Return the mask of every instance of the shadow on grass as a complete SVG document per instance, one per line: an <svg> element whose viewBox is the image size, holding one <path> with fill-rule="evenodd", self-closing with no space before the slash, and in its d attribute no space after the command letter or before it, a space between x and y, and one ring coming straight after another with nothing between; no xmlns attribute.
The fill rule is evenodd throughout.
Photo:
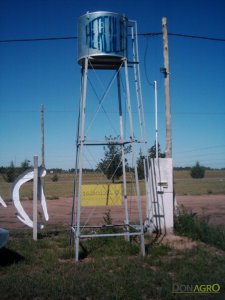
<svg viewBox="0 0 225 300"><path fill-rule="evenodd" d="M12 250L8 249L4 247L0 249L0 266L7 266L18 263L19 262L25 258L16 252Z"/></svg>
<svg viewBox="0 0 225 300"><path fill-rule="evenodd" d="M61 232L58 230L49 230L51 231L39 232L38 233L38 238L39 240L49 238L56 236L58 236L63 232Z"/></svg>
<svg viewBox="0 0 225 300"><path fill-rule="evenodd" d="M147 240L145 235L145 251L146 255L152 254L151 253L152 248L155 248L156 246L160 246L163 240L166 236L167 234L165 233L161 234L160 232L154 231L150 236L149 234Z"/></svg>

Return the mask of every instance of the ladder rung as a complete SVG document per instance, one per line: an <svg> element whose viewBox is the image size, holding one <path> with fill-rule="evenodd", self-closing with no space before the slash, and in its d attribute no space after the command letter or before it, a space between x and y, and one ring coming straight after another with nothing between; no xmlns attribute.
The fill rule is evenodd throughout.
<svg viewBox="0 0 225 300"><path fill-rule="evenodd" d="M153 215L153 217L164 217L164 215Z"/></svg>

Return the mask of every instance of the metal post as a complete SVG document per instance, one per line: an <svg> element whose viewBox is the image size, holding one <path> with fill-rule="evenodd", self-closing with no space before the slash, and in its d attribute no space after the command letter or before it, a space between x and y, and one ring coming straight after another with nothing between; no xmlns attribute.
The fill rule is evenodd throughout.
<svg viewBox="0 0 225 300"><path fill-rule="evenodd" d="M131 30L132 42L133 53L133 57L134 65L133 64L134 71L134 75L136 91L138 108L138 112L140 125L141 137L142 144L141 145L142 148L146 148L145 146L146 144L146 131L144 117L144 111L142 94L141 81L140 75L139 58L138 50L137 33L137 25L136 21L132 21L134 24L134 30L132 26ZM145 150L146 153L146 149Z"/></svg>
<svg viewBox="0 0 225 300"><path fill-rule="evenodd" d="M38 156L34 156L34 170L33 187L33 240L37 240L37 206L38 182Z"/></svg>
<svg viewBox="0 0 225 300"><path fill-rule="evenodd" d="M147 155L146 138L146 130L144 114L143 98L142 95L141 80L140 73L139 58L137 30L137 22L135 21L129 21L134 24L131 28L131 36L132 42L133 56L134 66L133 64L136 92L137 102L139 119L141 134L141 155L143 155L144 159L143 158L144 170L145 187L146 193L146 216L149 220L148 207L151 200L151 199L148 181L147 176L149 168L149 162L147 158L146 160Z"/></svg>
<svg viewBox="0 0 225 300"><path fill-rule="evenodd" d="M154 81L154 90L155 106L155 136L156 152L156 159L158 159L158 104L157 89L157 81Z"/></svg>
<svg viewBox="0 0 225 300"><path fill-rule="evenodd" d="M123 194L125 213L125 223L128 225L129 225L128 205L127 192L126 173L125 162L124 148L124 144L123 144L122 145L122 160L123 178ZM119 106L119 111L120 129L120 139L122 143L125 142L124 141L124 133L123 122L121 96L120 77L120 70L118 70L117 75L118 96ZM127 226L127 232L129 231L129 227ZM129 240L129 236L127 236L126 239Z"/></svg>
<svg viewBox="0 0 225 300"><path fill-rule="evenodd" d="M168 42L167 23L167 19L164 17L162 20L163 41L163 46L164 66L164 75L165 95L166 115L166 148L165 152L166 154L166 158L171 158L172 156L172 138L171 117L170 99L169 84L169 65Z"/></svg>
<svg viewBox="0 0 225 300"><path fill-rule="evenodd" d="M137 194L138 208L140 225L141 237L141 251L143 256L145 256L145 248L144 239L143 220L142 215L141 200L139 184L138 178L137 163L136 153L134 145L134 133L132 115L131 103L130 94L129 80L128 76L128 72L127 59L124 59L125 76L126 86L127 106L129 118L130 128L130 132L132 151L132 157L134 166L135 176L136 188Z"/></svg>
<svg viewBox="0 0 225 300"><path fill-rule="evenodd" d="M76 142L76 156L75 161L74 180L73 199L72 211L71 218L71 229L70 246L72 242L72 235L74 235L74 233L72 229L75 224L76 224L77 218L76 219L77 211L77 197L76 199L77 193L77 184L78 172L78 168L79 148L79 143L80 125L81 115L82 103L82 98L83 92L82 94L83 88L83 74L84 68L81 68L81 72L80 89L80 94L79 109L77 123Z"/></svg>
<svg viewBox="0 0 225 300"><path fill-rule="evenodd" d="M87 83L88 63L88 58L85 58L85 63L83 75L84 76L83 81L82 98L81 119L81 128L80 143L80 147L78 163L79 167L78 191L77 206L77 219L75 237L75 260L78 261L79 259L79 249L80 231L80 227L81 199L81 193L82 179L83 159L83 155L84 137L84 133L86 106L86 101Z"/></svg>

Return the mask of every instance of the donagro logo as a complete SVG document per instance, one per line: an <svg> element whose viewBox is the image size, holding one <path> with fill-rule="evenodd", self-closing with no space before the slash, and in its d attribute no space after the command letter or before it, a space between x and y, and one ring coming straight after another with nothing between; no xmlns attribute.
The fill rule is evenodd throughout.
<svg viewBox="0 0 225 300"><path fill-rule="evenodd" d="M174 283L172 286L172 293L174 293L179 294L177 293L184 294L217 294L221 292L221 287L219 283L209 284L186 284Z"/></svg>

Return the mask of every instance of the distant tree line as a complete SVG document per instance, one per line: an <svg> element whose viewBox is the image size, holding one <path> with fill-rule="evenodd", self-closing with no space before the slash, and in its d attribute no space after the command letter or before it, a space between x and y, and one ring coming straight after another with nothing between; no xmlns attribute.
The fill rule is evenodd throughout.
<svg viewBox="0 0 225 300"><path fill-rule="evenodd" d="M15 166L12 160L9 167L0 167L0 173L3 177L6 182L11 182L15 181L16 178L22 173L26 170L32 167L29 160L25 159L21 164L19 167L15 167Z"/></svg>
<svg viewBox="0 0 225 300"><path fill-rule="evenodd" d="M97 169L95 168L91 169L93 168L83 168L83 172L86 173L92 173L97 171ZM63 170L64 173L74 173L75 172L75 168L72 168L68 170Z"/></svg>
<svg viewBox="0 0 225 300"><path fill-rule="evenodd" d="M174 167L173 169L177 171L189 171L194 167L190 166L186 166L184 167ZM202 166L202 168L204 168L206 170L225 170L225 168L214 168Z"/></svg>
<svg viewBox="0 0 225 300"><path fill-rule="evenodd" d="M113 138L110 136L106 138L109 142L104 148L104 156L97 165L96 168L84 168L82 173L87 173L100 172L105 174L107 178L113 182L121 177L123 172L122 167L122 155L121 146L112 142L119 137ZM12 160L8 167L0 166L0 173L6 182L12 182L22 173L26 170L32 167L29 160L25 159L20 165L19 167L16 167ZM208 167L201 166L198 161L194 166L178 167L174 167L174 170L180 171L183 170L189 171L192 178L204 178L206 170L219 170ZM48 173L53 174L52 181L58 181L59 177L56 174L69 173L74 174L75 170L74 168L67 170L60 168L52 168L47 170ZM137 165L139 180L144 178L144 157L140 151L137 161ZM148 150L148 157L152 158L156 158L156 146L155 144L150 148ZM159 143L158 146L158 157L163 158L165 157L165 153L161 151ZM125 158L125 167L126 171L133 171L133 167L129 166L127 161ZM127 145L124 149L125 154L131 153L131 147ZM220 168L220 170L225 170L225 168Z"/></svg>

